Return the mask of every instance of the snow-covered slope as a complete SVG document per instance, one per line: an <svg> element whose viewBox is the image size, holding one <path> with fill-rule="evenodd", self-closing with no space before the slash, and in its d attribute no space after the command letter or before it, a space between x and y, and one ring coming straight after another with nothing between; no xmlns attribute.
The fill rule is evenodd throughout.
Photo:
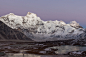
<svg viewBox="0 0 86 57"><path fill-rule="evenodd" d="M0 17L0 21L1 21L11 28L13 29L17 29L22 32L27 36L31 38L32 38L32 39L37 41L38 39L39 41L42 40L44 41L51 40L66 39L74 38L78 38L81 33L82 34L84 31L84 29L79 25L80 24L75 21L70 22L70 24L66 24L65 22L61 21L56 21L58 20L54 21L44 21L39 18L39 16L38 18L36 14L28 12L26 16L19 16L12 13L8 14L4 16ZM76 36L77 34L78 36Z"/></svg>

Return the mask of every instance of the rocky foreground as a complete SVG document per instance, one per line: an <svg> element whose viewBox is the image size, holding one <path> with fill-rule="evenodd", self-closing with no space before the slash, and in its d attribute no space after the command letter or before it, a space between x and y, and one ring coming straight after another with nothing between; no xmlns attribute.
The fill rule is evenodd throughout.
<svg viewBox="0 0 86 57"><path fill-rule="evenodd" d="M57 46L66 45L70 45L72 44L68 42L71 42L73 40L68 41L70 40L67 41L62 42L64 41L56 41L52 42L54 41L50 42L52 41L48 42L50 41L46 42L10 42L6 43L8 42L2 42L4 41L0 42L0 56L4 56L8 53L19 53L28 54L32 54L45 55L60 55L54 52L59 50L58 49L48 48L50 47ZM61 55L66 55L79 56L86 56L86 51L71 51L73 52L68 52L64 54ZM84 45L81 46L86 46L85 44L86 44L85 42ZM76 45L77 44L73 44L71 45ZM80 44L78 43L78 45L82 45Z"/></svg>

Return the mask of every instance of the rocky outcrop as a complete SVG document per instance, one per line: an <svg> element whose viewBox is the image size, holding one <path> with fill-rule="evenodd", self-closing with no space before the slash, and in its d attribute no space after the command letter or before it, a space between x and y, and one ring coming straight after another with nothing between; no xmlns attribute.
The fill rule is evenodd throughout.
<svg viewBox="0 0 86 57"><path fill-rule="evenodd" d="M6 40L11 41L22 41L20 40L27 41L33 41L31 39L18 30L17 29L13 29L7 26L7 25L0 21L0 41L8 41Z"/></svg>
<svg viewBox="0 0 86 57"><path fill-rule="evenodd" d="M68 55L77 56L81 56L82 57L86 56L86 51L71 51L73 52L69 52Z"/></svg>

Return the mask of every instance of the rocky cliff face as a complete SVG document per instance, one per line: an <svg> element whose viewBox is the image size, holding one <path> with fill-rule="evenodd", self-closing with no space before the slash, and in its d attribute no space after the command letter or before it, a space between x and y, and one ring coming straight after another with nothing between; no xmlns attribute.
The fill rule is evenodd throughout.
<svg viewBox="0 0 86 57"><path fill-rule="evenodd" d="M81 37L82 36L79 36L83 34L85 30L84 31L83 27L80 26L79 23L78 23L75 21L70 22L70 24L66 24L65 22L61 21L56 21L58 20L54 21L44 21L39 18L39 16L38 18L36 14L28 12L26 16L19 16L12 13L8 14L4 16L0 17L0 21L1 21L9 27L15 31L16 30L21 31L19 32L23 32L21 33L27 36L27 38L21 38L23 39L21 40L30 38L36 41L43 41L41 40L46 41L52 41L57 40L72 39L76 39ZM15 37L17 36L13 37L14 36L10 36L14 38L16 37L16 38L19 36ZM18 33L16 31L14 35Z"/></svg>
<svg viewBox="0 0 86 57"><path fill-rule="evenodd" d="M18 30L14 29L11 28L7 26L7 25L0 21L0 41L23 41L21 40L26 41L33 41L31 39Z"/></svg>

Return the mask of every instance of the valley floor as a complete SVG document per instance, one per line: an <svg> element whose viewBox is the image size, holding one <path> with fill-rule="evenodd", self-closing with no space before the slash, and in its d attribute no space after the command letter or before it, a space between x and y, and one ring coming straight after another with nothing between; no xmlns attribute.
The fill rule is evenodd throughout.
<svg viewBox="0 0 86 57"><path fill-rule="evenodd" d="M6 56L10 54L22 54L20 53L25 54L29 54L42 55L42 56L46 55L50 56L49 55L53 56L51 55L55 56L54 55L58 56L60 55L54 52L60 49L55 48L57 49L51 48L48 47L60 46L65 45L70 45L74 46L78 45L79 44L74 44L72 45L71 42L73 40L69 40L63 41L64 40L61 41L54 41L40 42L19 42L5 41L0 41L0 56ZM62 57L63 55L66 56L64 55L69 56L67 55L73 56L77 56L75 55L80 56L86 56L86 52L84 51L81 52L81 55L79 51L76 52L76 51L73 52L69 52L65 54L61 55ZM85 44L84 46L86 46ZM80 44L80 46L81 46L81 45ZM63 46L63 48L64 48L64 47ZM74 55L74 53L75 53L75 54ZM78 53L79 53L79 54L78 55Z"/></svg>

